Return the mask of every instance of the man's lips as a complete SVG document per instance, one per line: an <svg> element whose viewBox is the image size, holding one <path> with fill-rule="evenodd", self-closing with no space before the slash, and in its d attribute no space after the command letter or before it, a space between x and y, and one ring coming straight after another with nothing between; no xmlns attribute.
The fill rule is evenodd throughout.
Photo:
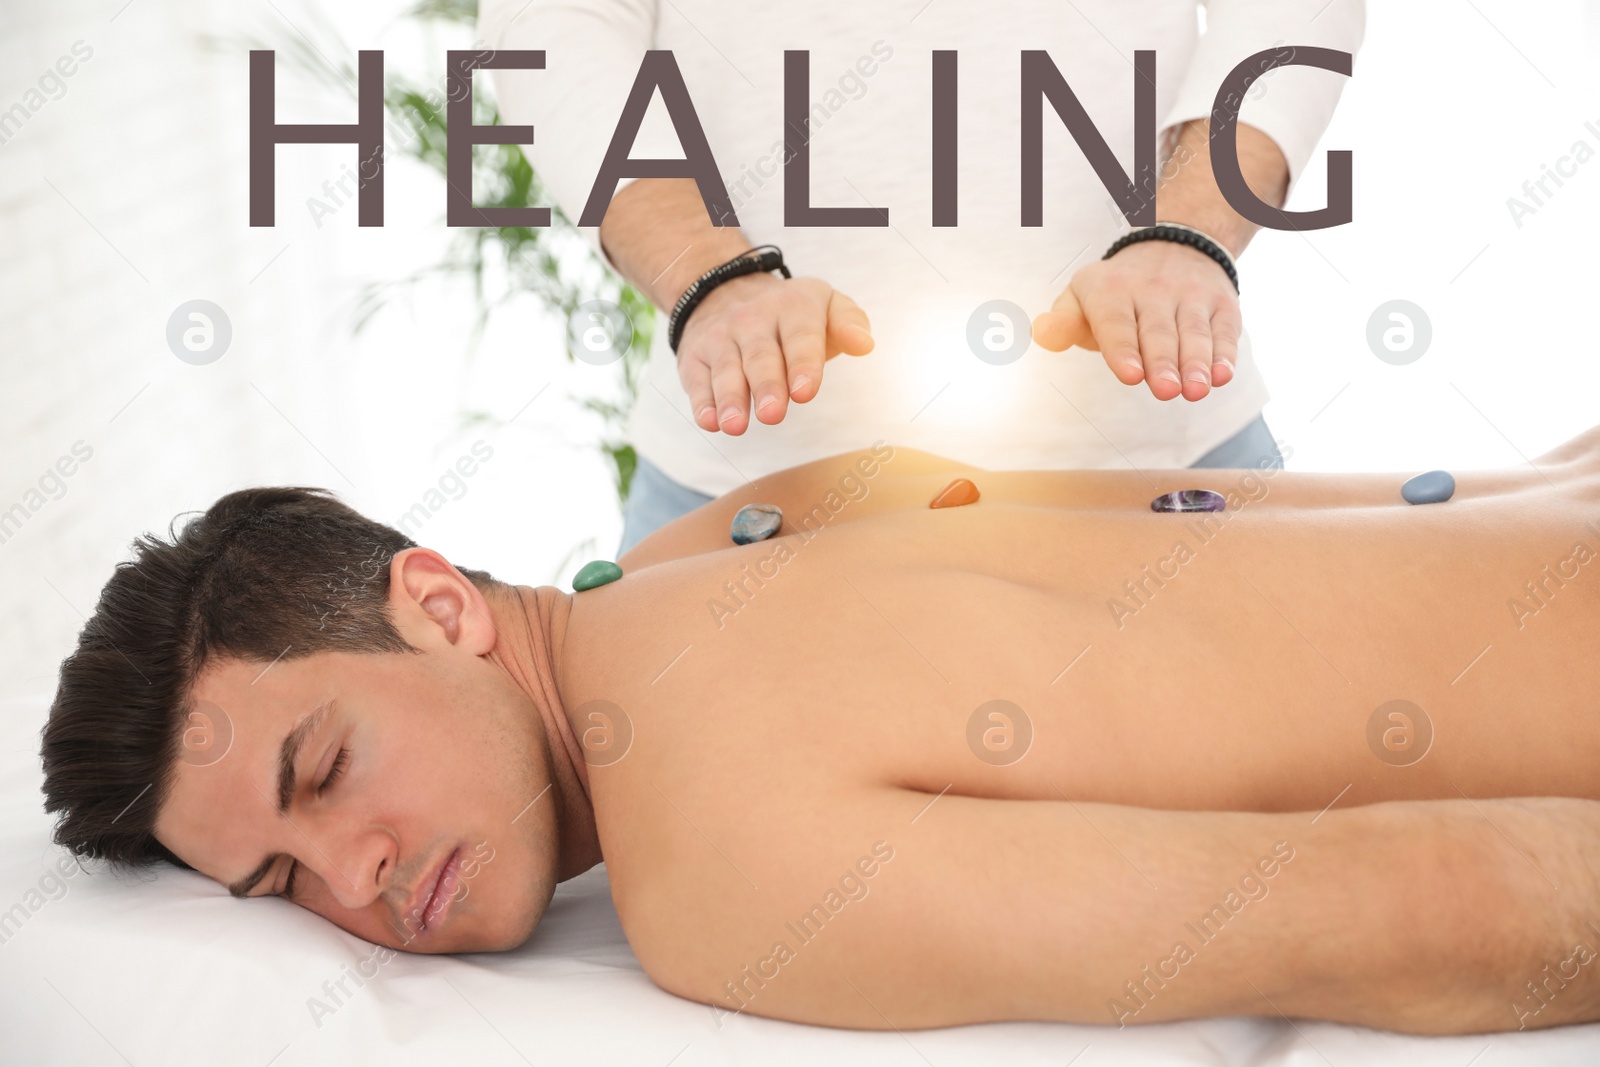
<svg viewBox="0 0 1600 1067"><path fill-rule="evenodd" d="M440 925L445 917L455 890L460 883L460 863L461 849L459 845L444 858L439 866L420 886L405 917L407 929L415 923L417 936Z"/></svg>

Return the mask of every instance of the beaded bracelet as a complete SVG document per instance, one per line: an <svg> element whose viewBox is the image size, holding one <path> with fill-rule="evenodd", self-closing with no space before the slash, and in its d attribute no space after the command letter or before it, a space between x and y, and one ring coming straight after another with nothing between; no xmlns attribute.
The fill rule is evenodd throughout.
<svg viewBox="0 0 1600 1067"><path fill-rule="evenodd" d="M793 277L783 262L781 250L775 245L765 245L748 250L731 260L712 268L693 282L678 299L669 316L669 346L676 355L680 337L687 319L698 304L719 284L733 278L753 273L778 270L785 279ZM755 258L749 258L752 252L756 254Z"/></svg>
<svg viewBox="0 0 1600 1067"><path fill-rule="evenodd" d="M1181 224L1165 222L1134 229L1116 240L1101 259L1106 259L1130 244L1145 240L1160 239L1188 245L1213 259L1224 269L1238 294L1239 290L1238 274L1232 256L1216 241L1198 229Z"/></svg>

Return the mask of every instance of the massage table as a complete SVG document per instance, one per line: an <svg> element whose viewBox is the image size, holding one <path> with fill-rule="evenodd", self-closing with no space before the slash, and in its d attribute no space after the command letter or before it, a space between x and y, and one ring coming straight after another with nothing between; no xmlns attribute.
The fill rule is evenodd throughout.
<svg viewBox="0 0 1600 1067"><path fill-rule="evenodd" d="M194 1064L209 1067L293 1067L304 1064L630 1065L668 1067L737 1064L870 1064L876 1067L1171 1065L1486 1067L1538 1064L1590 1067L1600 1062L1600 1024L1462 1037L1414 1037L1343 1025L1277 1018L1228 1018L1136 1026L1005 1023L919 1031L857 1032L728 1015L668 994L650 983L625 941L601 867L560 885L536 936L514 952L452 956L375 953L374 946L287 902L273 899L238 901L201 874L164 867L124 876L93 869L58 878L64 852L49 842L50 820L41 810L39 739L51 694L44 691L0 701L0 1063L19 1067Z"/></svg>

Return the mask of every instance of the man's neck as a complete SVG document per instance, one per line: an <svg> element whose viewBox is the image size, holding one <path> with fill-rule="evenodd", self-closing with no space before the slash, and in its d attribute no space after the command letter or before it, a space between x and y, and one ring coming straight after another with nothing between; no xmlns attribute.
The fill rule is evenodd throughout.
<svg viewBox="0 0 1600 1067"><path fill-rule="evenodd" d="M551 799L555 805L560 855L558 877L563 880L584 872L603 860L595 824L586 765L577 736L560 696L554 665L559 662L572 598L553 587L505 587L496 589L486 596L497 631L497 645L488 655L527 696L539 716L549 774Z"/></svg>

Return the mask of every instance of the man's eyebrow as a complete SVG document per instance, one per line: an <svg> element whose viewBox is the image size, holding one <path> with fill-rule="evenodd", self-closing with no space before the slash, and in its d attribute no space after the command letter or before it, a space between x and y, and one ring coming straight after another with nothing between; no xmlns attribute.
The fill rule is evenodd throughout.
<svg viewBox="0 0 1600 1067"><path fill-rule="evenodd" d="M279 814L286 816L293 796L295 784L295 763L302 746L333 708L333 701L329 700L303 716L284 738L279 751L278 793L277 800Z"/></svg>
<svg viewBox="0 0 1600 1067"><path fill-rule="evenodd" d="M273 853L264 859L258 867L243 879L228 886L228 891L233 897L240 898L248 896L250 892L280 858L283 853Z"/></svg>
<svg viewBox="0 0 1600 1067"><path fill-rule="evenodd" d="M331 698L303 716L283 739L279 749L277 802L279 814L286 817L295 786L295 763L301 748L335 706ZM228 885L229 893L235 897L246 897L284 854L274 853L265 858L250 874L238 881Z"/></svg>

